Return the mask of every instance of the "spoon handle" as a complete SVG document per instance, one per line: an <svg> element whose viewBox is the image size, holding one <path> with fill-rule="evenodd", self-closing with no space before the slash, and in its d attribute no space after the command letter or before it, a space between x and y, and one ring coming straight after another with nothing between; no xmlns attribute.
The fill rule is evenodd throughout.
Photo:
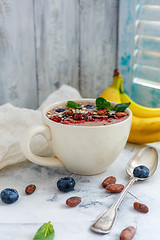
<svg viewBox="0 0 160 240"><path fill-rule="evenodd" d="M120 195L118 199L113 203L112 207L117 209L120 204L124 198L130 188L135 182L135 181L139 180L137 178L133 177L131 177L128 183L123 190Z"/></svg>
<svg viewBox="0 0 160 240"><path fill-rule="evenodd" d="M131 186L132 186L134 182L138 180L137 178L133 177L132 177L126 186L121 193L119 197L110 208L102 213L98 218L91 226L91 230L95 232L100 233L106 234L106 233L110 232L111 229L115 220L117 213L117 209L120 204Z"/></svg>

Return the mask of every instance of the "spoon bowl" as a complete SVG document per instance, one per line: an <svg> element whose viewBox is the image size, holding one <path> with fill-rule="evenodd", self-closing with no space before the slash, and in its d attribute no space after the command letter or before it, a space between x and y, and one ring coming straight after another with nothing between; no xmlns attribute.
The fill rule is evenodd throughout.
<svg viewBox="0 0 160 240"><path fill-rule="evenodd" d="M133 172L134 168L138 166L142 165L146 166L149 170L149 176L146 178L137 178L137 180L146 180L153 175L157 168L158 162L158 155L157 150L153 147L146 147L142 149L135 154L128 163L126 169L127 174L131 177L134 177Z"/></svg>

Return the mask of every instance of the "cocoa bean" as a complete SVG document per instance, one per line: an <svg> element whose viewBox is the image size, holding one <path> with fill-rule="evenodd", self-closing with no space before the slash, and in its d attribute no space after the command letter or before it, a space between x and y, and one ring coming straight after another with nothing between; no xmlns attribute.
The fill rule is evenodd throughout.
<svg viewBox="0 0 160 240"><path fill-rule="evenodd" d="M120 237L121 240L132 240L136 232L136 229L134 227L130 226L126 228L121 232Z"/></svg>
<svg viewBox="0 0 160 240"><path fill-rule="evenodd" d="M138 202L134 202L134 208L138 211L143 213L147 213L149 211L148 207L144 204Z"/></svg>
<svg viewBox="0 0 160 240"><path fill-rule="evenodd" d="M106 178L102 183L102 185L104 188L110 184L115 184L116 180L117 179L113 176L110 176Z"/></svg>
<svg viewBox="0 0 160 240"><path fill-rule="evenodd" d="M121 184L109 184L109 185L105 187L107 188L105 188L107 192L116 193L120 193L124 188L125 187Z"/></svg>
<svg viewBox="0 0 160 240"><path fill-rule="evenodd" d="M66 204L71 207L74 207L80 204L81 202L81 198L76 196L72 197L71 197L66 200Z"/></svg>
<svg viewBox="0 0 160 240"><path fill-rule="evenodd" d="M28 185L25 190L26 194L29 195L33 193L36 189L36 186L32 184L30 185Z"/></svg>

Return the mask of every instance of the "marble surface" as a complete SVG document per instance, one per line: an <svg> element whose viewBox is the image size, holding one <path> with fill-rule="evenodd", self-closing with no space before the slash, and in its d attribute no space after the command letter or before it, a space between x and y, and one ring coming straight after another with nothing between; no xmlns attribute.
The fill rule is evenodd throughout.
<svg viewBox="0 0 160 240"><path fill-rule="evenodd" d="M36 232L41 225L46 222L51 221L55 230L55 240L96 240L101 239L118 240L121 231L128 226L134 226L136 230L135 240L148 240L159 239L160 233L160 196L159 185L160 182L159 165L155 174L149 179L143 182L139 181L134 184L119 207L117 217L114 226L109 234L103 235L95 233L90 230L90 226L95 219L105 210L110 207L117 198L119 194L115 194L107 193L101 186L102 181L107 177L112 175L117 178L117 182L125 185L129 182L129 178L125 171L126 165L130 159L142 146L134 144L127 144L125 148L116 160L104 173L93 176L81 176L73 174L63 169L59 169L50 167L42 167L29 162L24 163L3 169L0 173L0 191L8 187L17 189L20 196L19 200L15 204L8 205L0 201L0 239L5 240L32 240ZM58 179L65 176L71 176L76 180L76 185L74 191L67 193L63 193L58 190L56 186ZM75 208L71 208L66 205L66 199L72 196L78 196L82 198L81 204ZM149 212L145 214L135 211L132 204L136 201L140 201L149 207ZM32 195L25 195L25 187L30 184L34 184L38 187ZM158 142L155 146L160 154L160 146Z"/></svg>

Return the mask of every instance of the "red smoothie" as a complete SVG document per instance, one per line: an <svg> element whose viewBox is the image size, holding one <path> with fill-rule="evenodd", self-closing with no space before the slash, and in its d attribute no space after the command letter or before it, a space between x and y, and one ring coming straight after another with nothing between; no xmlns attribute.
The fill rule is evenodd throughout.
<svg viewBox="0 0 160 240"><path fill-rule="evenodd" d="M124 111L120 111L116 112L112 106L108 111L106 108L99 109L97 108L96 103L80 102L80 101L75 103L79 105L78 108L73 107L69 107L66 105L59 105L52 109L47 112L46 116L52 121L54 121L58 123L71 125L88 126L101 126L108 125L123 121L124 120L128 117L128 113Z"/></svg>

